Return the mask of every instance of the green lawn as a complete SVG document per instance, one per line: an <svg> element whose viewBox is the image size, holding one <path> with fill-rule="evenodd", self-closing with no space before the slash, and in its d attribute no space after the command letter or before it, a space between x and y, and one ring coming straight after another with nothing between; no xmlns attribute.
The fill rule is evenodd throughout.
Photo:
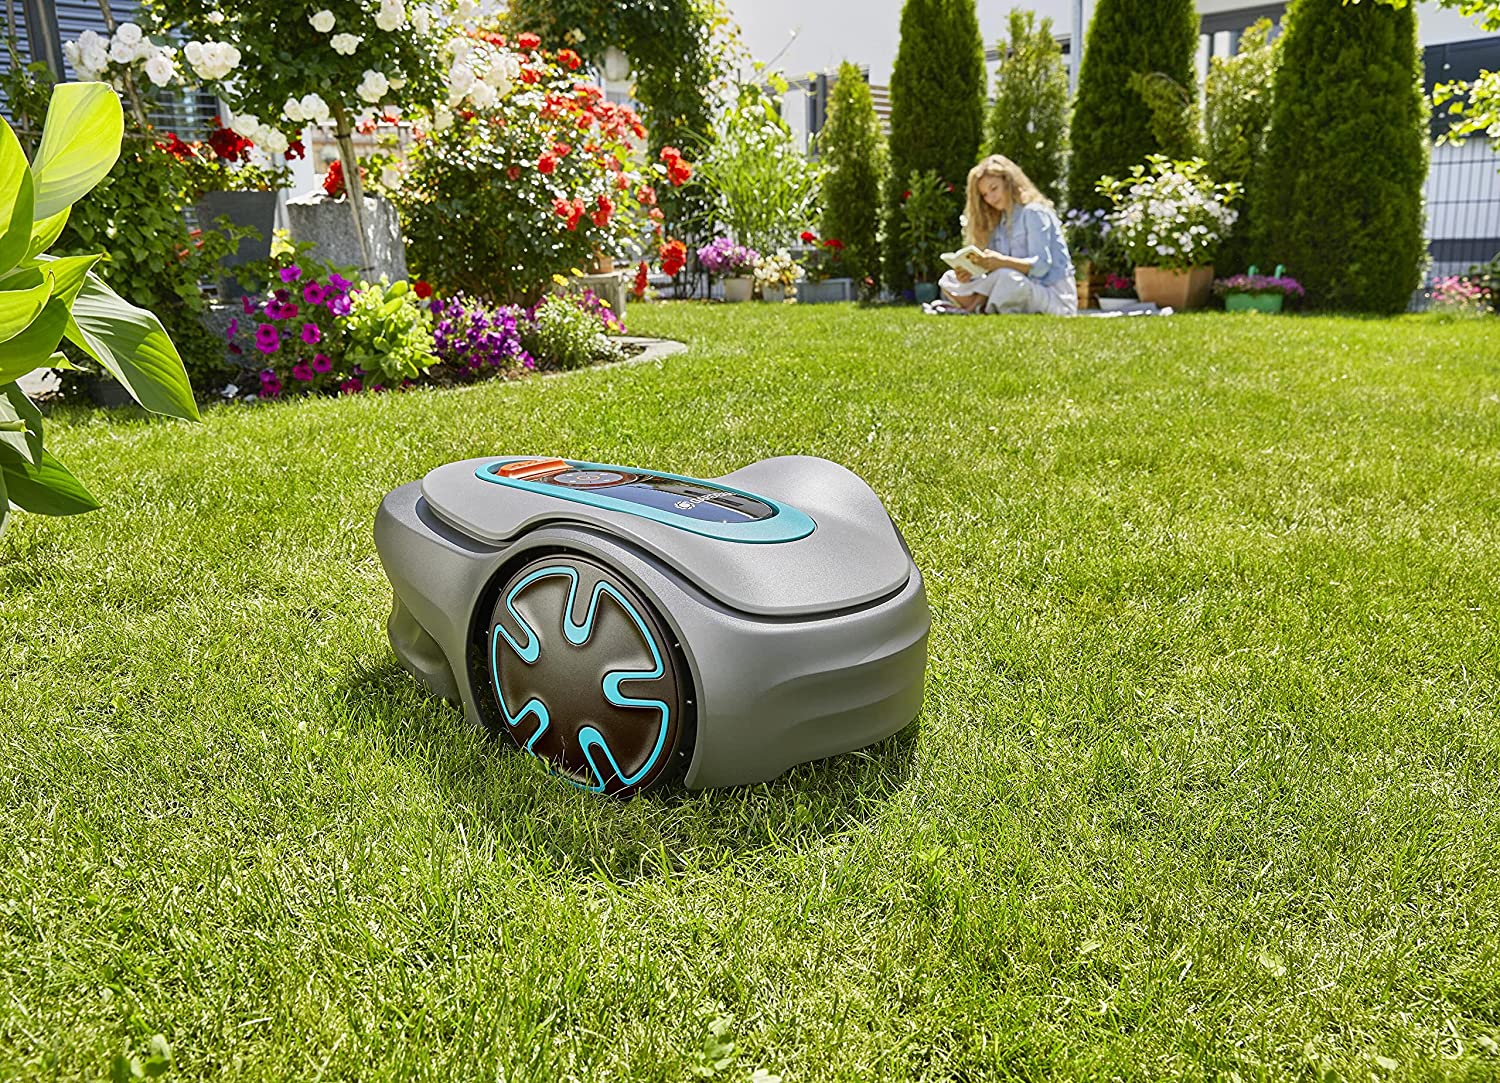
<svg viewBox="0 0 1500 1083"><path fill-rule="evenodd" d="M16 516L0 553L0 1078L98 1079L164 1034L177 1079L748 1080L758 1068L790 1080L1164 1079L1497 1079L1500 1070L1500 323L1191 317L1143 321L937 320L906 310L665 306L632 314L632 329L687 339L691 352L664 362L462 390L211 409L200 426L60 410L50 444L107 506L69 521ZM389 593L370 536L383 493L453 458L538 451L710 476L775 453L822 454L859 471L887 501L926 576L934 617L927 703L917 723L883 745L743 790L599 800L558 784L423 692L395 663L384 636Z"/></svg>

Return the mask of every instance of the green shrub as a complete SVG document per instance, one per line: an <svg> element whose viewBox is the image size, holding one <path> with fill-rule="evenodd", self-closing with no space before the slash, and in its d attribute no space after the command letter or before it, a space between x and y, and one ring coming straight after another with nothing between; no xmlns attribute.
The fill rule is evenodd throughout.
<svg viewBox="0 0 1500 1083"><path fill-rule="evenodd" d="M998 42L1001 61L986 130L985 154L1002 154L1017 163L1044 195L1057 202L1061 197L1067 161L1068 77L1059 46L1054 38L1051 18L1036 19L1035 12L1018 10L1010 12L1009 37Z"/></svg>
<svg viewBox="0 0 1500 1083"><path fill-rule="evenodd" d="M368 283L352 294L350 312L344 324L344 362L363 369L371 383L398 386L405 380L418 378L436 361L431 314L427 306L422 304L405 280L389 285L383 280L379 283Z"/></svg>
<svg viewBox="0 0 1500 1083"><path fill-rule="evenodd" d="M909 285L908 258L902 239L902 198L912 174L930 171L954 186L956 194L948 202L949 233L956 234L966 176L978 159L984 118L985 71L984 56L973 0L906 0L902 9L900 43L891 78L890 169L886 185L883 272L888 287L899 290Z"/></svg>
<svg viewBox="0 0 1500 1083"><path fill-rule="evenodd" d="M533 357L540 369L566 370L580 368L601 360L609 359L618 354L618 349L602 331L599 318L579 304L576 299L550 294L537 306L533 319L518 321L517 327L523 348Z"/></svg>
<svg viewBox="0 0 1500 1083"><path fill-rule="evenodd" d="M822 236L843 241L842 271L859 283L879 277L879 214L886 161L885 143L868 84L857 66L848 62L842 63L830 99L827 123L820 134L818 146L824 169L822 187Z"/></svg>
<svg viewBox="0 0 1500 1083"><path fill-rule="evenodd" d="M776 100L755 85L739 85L732 101L722 110L713 142L696 165L695 184L704 196L713 221L705 232L711 232L715 222L724 228L737 242L764 253L791 244L798 234L816 221L820 169L802 153L789 127L779 113ZM771 77L774 86L786 86L776 75Z"/></svg>
<svg viewBox="0 0 1500 1083"><path fill-rule="evenodd" d="M1276 76L1272 118L1261 168L1255 180L1257 252L1283 265L1306 286L1308 307L1376 313L1403 312L1421 281L1425 252L1422 190L1428 162L1427 108L1421 86L1422 71L1414 9L1365 4L1346 7L1341 0L1294 0L1287 15Z"/></svg>
<svg viewBox="0 0 1500 1083"><path fill-rule="evenodd" d="M1171 123L1142 97L1134 76L1158 73L1181 88L1195 88L1194 58L1199 39L1198 21L1192 0L1098 0L1087 34L1071 125L1071 155L1068 174L1068 206L1091 210L1105 205L1095 186L1102 175L1122 176L1153 153L1179 158L1191 156L1192 147L1165 144L1158 133L1169 130L1181 131L1192 126Z"/></svg>
<svg viewBox="0 0 1500 1083"><path fill-rule="evenodd" d="M1279 38L1271 39L1272 22L1262 18L1243 33L1235 55L1213 57L1205 83L1204 140L1209 173L1219 181L1237 183L1244 188L1235 229L1222 245L1219 258L1221 271L1238 271L1257 261L1251 242L1254 232L1252 206L1255 174L1263 155L1271 117L1275 72L1280 57Z"/></svg>
<svg viewBox="0 0 1500 1083"><path fill-rule="evenodd" d="M907 257L906 272L915 282L933 282L940 276L942 265L940 254L950 246L957 247L958 233L950 212L954 186L931 170L909 173L905 190L899 236Z"/></svg>

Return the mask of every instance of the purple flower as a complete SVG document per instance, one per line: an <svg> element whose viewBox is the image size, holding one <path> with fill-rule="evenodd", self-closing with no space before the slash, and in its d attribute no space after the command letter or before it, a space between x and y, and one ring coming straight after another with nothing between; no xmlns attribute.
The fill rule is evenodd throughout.
<svg viewBox="0 0 1500 1083"><path fill-rule="evenodd" d="M268 304L267 313L272 319L281 320L291 320L296 319L300 311L298 304L288 302Z"/></svg>
<svg viewBox="0 0 1500 1083"><path fill-rule="evenodd" d="M226 340L232 340L237 334L239 322L237 318L232 318L226 328Z"/></svg>
<svg viewBox="0 0 1500 1083"><path fill-rule="evenodd" d="M276 352L280 345L280 333L274 325L264 323L257 326L255 338L255 346L261 353L269 355Z"/></svg>
<svg viewBox="0 0 1500 1083"><path fill-rule="evenodd" d="M322 353L316 353L311 363L311 367L313 371L319 374L325 374L331 371L332 365L331 358Z"/></svg>
<svg viewBox="0 0 1500 1083"><path fill-rule="evenodd" d="M329 274L329 282L333 290L340 293L347 293L351 287L352 283L334 271Z"/></svg>
<svg viewBox="0 0 1500 1083"><path fill-rule="evenodd" d="M357 378L353 378L342 381L339 386L341 394L351 394L356 393L362 390L362 382Z"/></svg>
<svg viewBox="0 0 1500 1083"><path fill-rule="evenodd" d="M297 280L301 276L301 271L300 267L294 265L280 270L279 274L280 280L284 283L289 284Z"/></svg>
<svg viewBox="0 0 1500 1083"><path fill-rule="evenodd" d="M336 317L347 317L353 308L350 299L345 295L341 295L329 303L328 306L330 313Z"/></svg>
<svg viewBox="0 0 1500 1083"><path fill-rule="evenodd" d="M239 356L243 354L243 349L235 343L229 343L228 350L231 355Z"/></svg>
<svg viewBox="0 0 1500 1083"><path fill-rule="evenodd" d="M321 285L316 282L309 282L304 287L302 293L304 302L314 306L321 305L324 301L328 291Z"/></svg>
<svg viewBox="0 0 1500 1083"><path fill-rule="evenodd" d="M312 380L314 375L313 371L307 362L299 362L292 367L291 374L297 380L306 382Z"/></svg>
<svg viewBox="0 0 1500 1083"><path fill-rule="evenodd" d="M308 323L303 325L301 332L301 339L303 343L311 345L319 343L322 337L320 329L316 324Z"/></svg>
<svg viewBox="0 0 1500 1083"><path fill-rule="evenodd" d="M258 395L263 398L274 398L279 396L282 390L281 380L274 370L264 369L259 375L261 385Z"/></svg>
<svg viewBox="0 0 1500 1083"><path fill-rule="evenodd" d="M242 301L242 310L244 315L249 315L253 314L255 310L255 306L249 295L243 295L241 299Z"/></svg>

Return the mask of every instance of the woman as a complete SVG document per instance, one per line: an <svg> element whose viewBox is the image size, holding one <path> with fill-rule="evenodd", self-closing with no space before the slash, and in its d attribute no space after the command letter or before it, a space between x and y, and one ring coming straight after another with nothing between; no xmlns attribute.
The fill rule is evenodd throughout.
<svg viewBox="0 0 1500 1083"><path fill-rule="evenodd" d="M990 155L973 168L968 175L965 226L966 242L985 251L976 261L988 272L978 278L963 270L948 270L939 282L947 302L936 303L949 311L1077 315L1075 272L1058 217L1049 202L1015 163L1001 155Z"/></svg>

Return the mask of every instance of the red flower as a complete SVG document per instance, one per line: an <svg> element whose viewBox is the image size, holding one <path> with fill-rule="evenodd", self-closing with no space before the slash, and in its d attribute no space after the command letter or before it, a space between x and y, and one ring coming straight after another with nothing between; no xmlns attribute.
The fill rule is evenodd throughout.
<svg viewBox="0 0 1500 1083"><path fill-rule="evenodd" d="M645 206L652 207L656 206L657 202L657 196L654 187L647 185L643 185L637 192L637 197L640 203Z"/></svg>
<svg viewBox="0 0 1500 1083"><path fill-rule="evenodd" d="M680 240L672 239L663 244L659 251L663 273L673 278L685 268L687 254L686 245Z"/></svg>
<svg viewBox="0 0 1500 1083"><path fill-rule="evenodd" d="M533 68L523 66L520 71L521 81L526 84L535 84L539 78L539 73Z"/></svg>
<svg viewBox="0 0 1500 1083"><path fill-rule="evenodd" d="M508 168L507 173L508 178L513 181L518 180L521 174L521 169L518 165L513 165Z"/></svg>
<svg viewBox="0 0 1500 1083"><path fill-rule="evenodd" d="M517 39L517 47L524 51L532 51L538 49L542 41L539 36L533 33L521 33Z"/></svg>
<svg viewBox="0 0 1500 1083"><path fill-rule="evenodd" d="M607 195L599 195L596 208L591 218L594 224L601 229L607 227L614 209L614 205Z"/></svg>
<svg viewBox="0 0 1500 1083"><path fill-rule="evenodd" d="M581 199L575 198L569 206L567 221L567 228L571 231L576 230L581 220L587 212L587 207Z"/></svg>
<svg viewBox="0 0 1500 1083"><path fill-rule="evenodd" d="M551 152L555 157L560 158L567 156L572 150L571 146L565 143L558 143L553 146Z"/></svg>
<svg viewBox="0 0 1500 1083"><path fill-rule="evenodd" d="M667 166L668 178L673 187L679 187L692 177L693 172L691 166L684 160L680 151L670 146L664 146L660 153L660 160Z"/></svg>
<svg viewBox="0 0 1500 1083"><path fill-rule="evenodd" d="M413 286L413 291L418 298L423 299L427 299L431 297L434 291L432 286L424 280L418 280Z"/></svg>
<svg viewBox="0 0 1500 1083"><path fill-rule="evenodd" d="M643 299L648 285L648 266L645 261L641 261L638 266L635 278L633 291L637 300Z"/></svg>
<svg viewBox="0 0 1500 1083"><path fill-rule="evenodd" d="M155 147L168 155L183 161L190 160L196 156L192 147L185 143L174 133L168 133L166 140L156 142Z"/></svg>
<svg viewBox="0 0 1500 1083"><path fill-rule="evenodd" d="M555 214L561 218L565 218L569 217L571 210L571 202L563 198L554 198L552 206Z"/></svg>
<svg viewBox="0 0 1500 1083"><path fill-rule="evenodd" d="M664 220L664 213L658 208L652 208L648 213L649 218L656 222L660 222Z"/></svg>
<svg viewBox="0 0 1500 1083"><path fill-rule="evenodd" d="M592 114L585 112L578 117L577 122L577 128L580 130L587 130L593 125L594 121Z"/></svg>
<svg viewBox="0 0 1500 1083"><path fill-rule="evenodd" d="M207 142L214 152L223 161L244 161L248 159L249 150L254 146L251 141L229 129L223 128L218 119L214 118L214 131L209 134Z"/></svg>
<svg viewBox="0 0 1500 1083"><path fill-rule="evenodd" d="M816 235L810 231L803 231L800 235L801 241L805 244L815 244L817 241Z"/></svg>
<svg viewBox="0 0 1500 1083"><path fill-rule="evenodd" d="M572 49L562 49L557 54L557 60L564 65L570 70L576 70L581 66L581 61L578 55Z"/></svg>
<svg viewBox="0 0 1500 1083"><path fill-rule="evenodd" d="M550 175L555 171L556 165L556 158L550 153L544 153L538 161L537 167L540 172L545 175Z"/></svg>
<svg viewBox="0 0 1500 1083"><path fill-rule="evenodd" d="M831 238L823 242L825 248L830 249L836 252L842 251L845 247L844 242L835 238Z"/></svg>
<svg viewBox="0 0 1500 1083"><path fill-rule="evenodd" d="M629 178L623 174L616 175L615 187L622 192L628 191L630 184Z"/></svg>
<svg viewBox="0 0 1500 1083"><path fill-rule="evenodd" d="M911 196L911 190L908 189L903 192L902 199L903 202L909 200Z"/></svg>
<svg viewBox="0 0 1500 1083"><path fill-rule="evenodd" d="M304 159L306 155L306 151L304 143L301 139L297 139L290 142L284 156L289 161L295 159Z"/></svg>
<svg viewBox="0 0 1500 1083"><path fill-rule="evenodd" d="M330 163L321 185L329 196L336 197L344 194L345 183L344 179L342 161L337 158Z"/></svg>

